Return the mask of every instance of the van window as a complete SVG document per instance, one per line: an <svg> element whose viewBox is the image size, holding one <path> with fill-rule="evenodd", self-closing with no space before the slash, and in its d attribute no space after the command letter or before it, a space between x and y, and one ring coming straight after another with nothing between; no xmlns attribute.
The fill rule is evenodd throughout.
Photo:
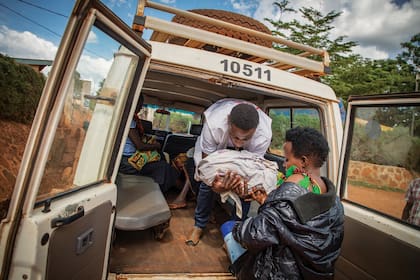
<svg viewBox="0 0 420 280"><path fill-rule="evenodd" d="M350 155L347 162L347 166L344 170L344 174L347 174L347 182L344 195L345 199L398 219L401 219L408 195L410 183L420 176L420 106L396 106L361 106L353 107L348 144Z"/></svg>
<svg viewBox="0 0 420 280"><path fill-rule="evenodd" d="M270 147L270 152L278 155L283 156L283 144L285 140L285 134L288 129L299 126L304 127L310 127L318 130L319 132L321 126L319 113L317 109L313 108L293 108L269 108L269 115L272 119L272 131L273 135L272 140Z"/></svg>
<svg viewBox="0 0 420 280"><path fill-rule="evenodd" d="M36 109L38 105L45 79L45 75L34 70L30 66L16 63L11 57L0 56L0 63L2 67L0 75L3 77L9 77L9 79L2 80L0 104L2 111L0 115L0 129L1 133L0 142L0 219L3 219L7 214L10 202L22 160L26 143L30 132Z"/></svg>
<svg viewBox="0 0 420 280"><path fill-rule="evenodd" d="M192 124L200 124L201 116L200 114L190 111L172 108L161 108L156 105L146 104L141 112L141 118L146 120L152 121L153 125L153 129L158 130L171 131L169 132L176 133L187 134Z"/></svg>
<svg viewBox="0 0 420 280"><path fill-rule="evenodd" d="M57 194L105 179L106 173L107 160L104 151L109 151L113 141L112 126L118 122L119 114L114 112L127 102L120 96L125 97L137 66L139 58L130 51L123 47L116 41L95 27L91 32L96 39L97 43L87 43L80 58L67 91L67 95L59 123L55 133L55 137L48 158L38 194L37 200L45 199ZM118 69L110 68L114 60L119 60ZM107 48L93 48L95 44L107 45Z"/></svg>

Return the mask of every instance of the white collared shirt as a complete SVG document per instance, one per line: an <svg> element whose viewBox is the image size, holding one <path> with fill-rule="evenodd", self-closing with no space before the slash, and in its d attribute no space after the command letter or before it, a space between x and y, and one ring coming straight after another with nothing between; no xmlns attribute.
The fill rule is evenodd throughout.
<svg viewBox="0 0 420 280"><path fill-rule="evenodd" d="M259 114L259 123L255 132L251 139L244 144L243 149L257 154L261 156L264 156L271 142L272 134L271 125L272 119L254 104L242 100L232 99L222 99L213 104L204 112L205 122L201 134L198 138L195 146L194 159L196 167L202 158L202 153L209 154L218 150L225 149L233 145L229 135L229 130L228 117L233 107L241 103L246 103L254 106Z"/></svg>

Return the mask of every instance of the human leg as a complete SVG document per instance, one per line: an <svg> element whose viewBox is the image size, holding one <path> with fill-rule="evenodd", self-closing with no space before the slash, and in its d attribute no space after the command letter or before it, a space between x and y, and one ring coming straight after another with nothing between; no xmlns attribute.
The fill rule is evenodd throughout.
<svg viewBox="0 0 420 280"><path fill-rule="evenodd" d="M186 170L184 166L182 166L181 169L184 174L185 178L185 182L183 187L181 191L177 197L172 202L168 204L170 209L174 209L183 208L187 206L186 199L188 192L192 188L190 180Z"/></svg>
<svg viewBox="0 0 420 280"><path fill-rule="evenodd" d="M141 175L147 176L153 178L156 183L161 187L162 192L166 192L173 186L175 186L177 177L178 178L179 174L176 169L169 164L165 160L161 160L156 162L152 162L145 165L140 172Z"/></svg>
<svg viewBox="0 0 420 280"><path fill-rule="evenodd" d="M242 214L242 218L238 217L236 214L236 207L233 207L232 209L231 218L232 220L241 221L241 220L244 221L247 217L250 209L251 203L250 201L246 201L242 199L240 199L241 201Z"/></svg>
<svg viewBox="0 0 420 280"><path fill-rule="evenodd" d="M197 205L195 211L195 224L192 232L189 238L186 243L193 246L197 245L202 235L204 229L208 223L212 208L213 204L214 197L214 193L208 185L201 183L199 187L199 191L197 197Z"/></svg>
<svg viewBox="0 0 420 280"><path fill-rule="evenodd" d="M212 209L214 197L214 193L211 189L210 187L203 183L201 183L199 187L199 190L197 198L197 203L195 211L195 226L201 228L205 228L209 220L209 219Z"/></svg>
<svg viewBox="0 0 420 280"><path fill-rule="evenodd" d="M246 201L242 199L241 198L242 212L242 221L244 221L247 217L250 209L251 203L250 201Z"/></svg>
<svg viewBox="0 0 420 280"><path fill-rule="evenodd" d="M119 172L124 173L122 174L134 175L138 175L139 173L140 172L136 169L128 162L129 156L122 156L119 168Z"/></svg>

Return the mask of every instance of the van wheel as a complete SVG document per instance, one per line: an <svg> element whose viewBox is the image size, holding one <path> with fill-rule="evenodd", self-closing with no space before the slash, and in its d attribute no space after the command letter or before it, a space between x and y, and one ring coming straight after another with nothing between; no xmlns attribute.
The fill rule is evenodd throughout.
<svg viewBox="0 0 420 280"><path fill-rule="evenodd" d="M171 20L174 22L209 31L219 34L238 39L259 45L271 48L273 42L266 40L240 32L231 30L227 28L219 27L193 19L187 18L177 15ZM271 31L262 23L252 18L239 14L221 10L203 9L197 9L195 10L190 10L191 12L217 19L237 25L258 31L271 35ZM184 45L187 39L183 38L175 37L169 40L170 43ZM211 51L211 46L205 45L203 48ZM217 49L213 50L217 52Z"/></svg>

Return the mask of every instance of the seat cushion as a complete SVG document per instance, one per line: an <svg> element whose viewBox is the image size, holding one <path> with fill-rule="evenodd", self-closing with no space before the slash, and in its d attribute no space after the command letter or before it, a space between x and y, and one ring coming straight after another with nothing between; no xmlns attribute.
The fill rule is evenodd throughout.
<svg viewBox="0 0 420 280"><path fill-rule="evenodd" d="M117 212L115 226L117 229L126 230L143 230L166 222L171 218L171 213L165 198L162 193L158 184L151 178L143 176L120 174L117 177L116 183L117 187Z"/></svg>

